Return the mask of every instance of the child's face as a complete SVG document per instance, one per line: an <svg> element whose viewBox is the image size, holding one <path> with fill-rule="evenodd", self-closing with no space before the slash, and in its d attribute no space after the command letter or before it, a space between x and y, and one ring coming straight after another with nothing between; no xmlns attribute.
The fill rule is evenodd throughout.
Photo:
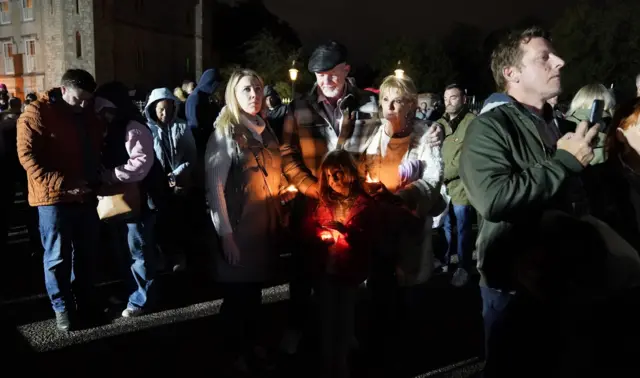
<svg viewBox="0 0 640 378"><path fill-rule="evenodd" d="M344 196L348 196L350 191L350 182L345 174L341 169L337 168L332 168L334 169L327 170L325 174L326 174L328 183L331 189L340 194Z"/></svg>

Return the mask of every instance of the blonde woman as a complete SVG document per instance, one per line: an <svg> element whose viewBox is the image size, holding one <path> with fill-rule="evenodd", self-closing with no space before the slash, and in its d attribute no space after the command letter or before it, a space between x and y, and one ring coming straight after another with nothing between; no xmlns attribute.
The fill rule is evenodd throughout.
<svg viewBox="0 0 640 378"><path fill-rule="evenodd" d="M572 101L566 116L566 120L575 124L573 128L575 129L579 123L588 119L593 101L597 99L604 101L603 124L603 129L599 132L594 150L594 157L590 164L593 165L603 163L606 159L605 149L606 131L611 120L616 104L613 94L602 84L591 84L583 87L577 92Z"/></svg>
<svg viewBox="0 0 640 378"><path fill-rule="evenodd" d="M398 278L402 286L409 286L424 282L430 277L433 266L431 235L432 217L435 211L444 209L433 209L441 203L440 188L442 183L443 167L440 145L441 141L441 129L428 121L416 119L414 115L418 106L416 87L411 79L407 77L401 79L394 76L387 76L380 87L381 124L366 151L364 169L370 181L380 182L403 205L416 212L419 217L426 220L421 244L403 250L398 262Z"/></svg>
<svg viewBox="0 0 640 378"><path fill-rule="evenodd" d="M412 80L406 76L402 79L389 75L381 84L379 96L381 122L365 152L363 170L370 187L380 186L374 197L409 208L417 215L422 226L421 233L407 233L398 236L398 246L374 258L372 273L367 283L372 293L375 317L372 329L378 329L372 349L376 351L376 360L383 366L393 366L394 359L399 358L397 347L399 342L398 335L406 331L400 328L403 322L395 317L396 307L392 305L396 294L400 294L399 303L406 313L410 313L419 293L418 284L426 282L430 277L434 268L434 260L432 246L432 216L440 213L445 209L440 192L443 175L443 167L440 146L442 142L442 129L430 121L415 119L418 100L416 88ZM403 289L397 291L397 285Z"/></svg>
<svg viewBox="0 0 640 378"><path fill-rule="evenodd" d="M256 346L256 322L260 319L261 292L262 284L272 276L274 259L277 255L274 250L281 203L285 198L278 196L281 185L281 164L278 141L274 133L261 115L264 106L263 81L254 71L243 70L232 73L225 91L226 104L215 123L215 130L209 139L205 156L207 197L213 223L221 241L221 251L216 251L216 261L215 275L224 288L221 312L226 323L228 360L233 362L233 369L247 370L246 357L264 356L263 349Z"/></svg>

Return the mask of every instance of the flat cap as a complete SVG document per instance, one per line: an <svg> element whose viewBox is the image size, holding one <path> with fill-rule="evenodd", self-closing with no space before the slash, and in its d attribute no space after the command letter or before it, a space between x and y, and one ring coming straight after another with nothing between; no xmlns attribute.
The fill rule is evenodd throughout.
<svg viewBox="0 0 640 378"><path fill-rule="evenodd" d="M308 70L313 73L328 71L340 64L346 62L347 58L347 50L343 45L335 41L331 41L317 47L312 54L308 63Z"/></svg>

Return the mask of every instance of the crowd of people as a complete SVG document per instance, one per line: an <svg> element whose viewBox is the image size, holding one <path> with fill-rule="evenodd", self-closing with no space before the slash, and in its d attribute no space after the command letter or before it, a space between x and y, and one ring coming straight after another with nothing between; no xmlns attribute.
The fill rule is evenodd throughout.
<svg viewBox="0 0 640 378"><path fill-rule="evenodd" d="M29 205L37 209L46 287L60 332L70 331L101 311L91 288L96 274L95 257L101 227L109 233L114 249L129 256L127 277L133 284L123 317L144 316L158 298L156 279L160 254L177 270L184 269L189 251L201 249L212 256L215 280L222 285L226 359L233 374L247 374L257 360L267 367L270 354L260 338L259 315L262 286L274 277L277 258L284 250L292 252L289 322L280 347L282 353L296 354L307 322L317 320L320 331L320 370L323 377L349 377L349 352L356 346L354 313L357 291L365 282L376 310L370 326L372 362L379 374L393 376L398 306L410 311L412 302L396 293L417 290L438 270L448 272L457 254L451 285L466 287L479 272L485 331L485 377L570 376L590 365L583 358L598 350L605 328L593 325L593 313L640 287L640 99L617 107L612 93L601 84L587 85L576 94L566 115L556 109L564 62L543 30L533 28L509 34L494 50L491 65L498 92L488 98L478 115L470 111L463 87L455 83L443 88L444 112L436 117L409 77L388 76L375 92L359 90L349 79L348 51L335 40L316 47L307 66L317 82L309 93L284 106L275 91L250 69L237 70L227 79L223 108L210 98L222 81L216 69L205 71L198 83L186 82L177 89L156 88L149 94L142 114L129 97L129 89L117 81L98 86L89 72L73 68L64 74L59 87L48 90L7 121L15 131L16 157L26 173ZM448 247L444 256L434 256L433 235L442 226ZM589 122L592 100L604 100L603 120ZM476 222L480 231L476 239L472 228Z"/></svg>

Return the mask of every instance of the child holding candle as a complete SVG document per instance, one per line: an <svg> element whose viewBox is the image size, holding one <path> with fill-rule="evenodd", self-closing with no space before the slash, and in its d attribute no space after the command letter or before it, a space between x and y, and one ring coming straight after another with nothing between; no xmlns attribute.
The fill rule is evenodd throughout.
<svg viewBox="0 0 640 378"><path fill-rule="evenodd" d="M322 353L326 376L335 377L345 377L349 376L347 361L350 341L353 336L355 300L357 288L370 274L370 263L376 253L388 253L395 237L401 232L391 228L420 229L421 223L407 210L375 200L368 195L353 158L346 150L336 150L327 154L319 170L319 184L320 198L313 217L313 226L321 255L318 264L321 269L318 290L321 306Z"/></svg>

